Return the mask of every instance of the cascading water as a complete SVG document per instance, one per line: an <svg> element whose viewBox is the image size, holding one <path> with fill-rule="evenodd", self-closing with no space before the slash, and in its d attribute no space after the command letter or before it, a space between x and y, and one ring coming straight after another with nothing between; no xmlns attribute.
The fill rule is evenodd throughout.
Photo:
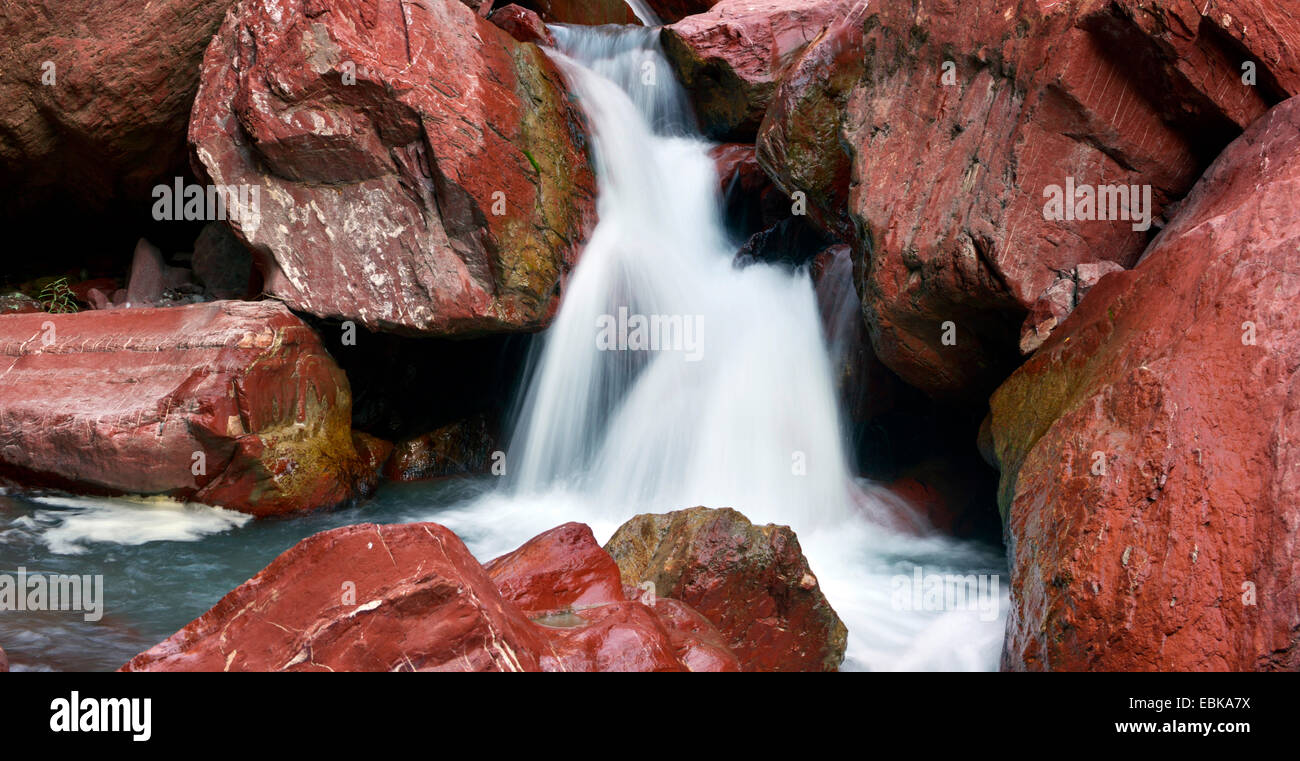
<svg viewBox="0 0 1300 761"><path fill-rule="evenodd" d="M795 529L824 590L850 631L848 668L990 668L996 666L1004 619L990 610L908 610L899 604L899 578L911 585L917 566L926 574L999 573L1000 558L953 541L894 533L883 518L902 506L885 504L870 487L855 482L848 465L816 299L807 274L771 266L734 267L735 242L728 240L722 220L715 165L697 132L686 98L658 48L658 29L555 26L556 58L589 119L600 190L597 226L566 289L558 316L546 334L507 458L511 471L506 488L472 505L436 516L467 535L483 557L506 551L560 521L583 520L602 538L637 512L661 512L698 505L735 507L756 522L784 522ZM622 330L637 315L678 330L643 352L601 339L602 329Z"/></svg>
<svg viewBox="0 0 1300 761"><path fill-rule="evenodd" d="M792 525L827 597L850 631L845 669L996 669L1004 627L1005 587L994 594L995 607L954 606L921 594L915 573L992 578L1005 572L1001 555L977 545L889 528L901 507L851 476L816 301L808 274L765 265L735 268L719 208L716 172L684 96L659 51L655 28L556 27L556 58L589 119L600 188L598 224L567 284L557 319L543 337L507 458L507 477L386 486L370 501L354 508L279 521L255 521L214 508L125 499L0 496L0 570L105 575L106 615L94 623L58 612L0 615L0 638L17 669L112 669L180 628L297 541L318 531L361 522L438 521L455 530L484 561L568 520L587 522L602 541L633 514L703 505L734 507L755 521ZM641 351L634 337L634 318L660 318L658 344Z"/></svg>

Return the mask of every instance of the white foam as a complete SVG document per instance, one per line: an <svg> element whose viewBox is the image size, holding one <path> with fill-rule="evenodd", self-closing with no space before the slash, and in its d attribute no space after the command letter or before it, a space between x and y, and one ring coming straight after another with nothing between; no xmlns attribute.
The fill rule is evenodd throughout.
<svg viewBox="0 0 1300 761"><path fill-rule="evenodd" d="M31 528L40 528L39 536L54 554L81 554L87 551L87 545L94 543L112 543L124 545L138 545L155 541L193 541L245 525L251 519L250 515L205 505L179 502L164 498L127 497L115 498L71 497L33 497L31 501L56 509L35 511L32 517L18 520Z"/></svg>

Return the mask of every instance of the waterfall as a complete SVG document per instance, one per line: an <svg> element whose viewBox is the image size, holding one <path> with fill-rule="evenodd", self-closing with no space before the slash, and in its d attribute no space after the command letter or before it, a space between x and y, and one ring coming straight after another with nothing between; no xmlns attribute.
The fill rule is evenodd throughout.
<svg viewBox="0 0 1300 761"><path fill-rule="evenodd" d="M603 541L619 524L639 512L663 512L699 505L736 508L756 523L776 522L793 527L828 598L850 630L848 669L996 668L1005 604L995 620L981 620L974 611L900 610L893 585L915 571L1000 570L1001 559L952 540L895 533L881 517L898 508L852 478L816 298L807 272L765 265L733 267L736 246L724 229L716 170L683 92L659 48L657 28L553 26L557 48L551 51L588 118L599 186L598 223L564 289L560 311L542 338L507 455L506 485L469 505L428 516L461 532L481 559L504 552L562 521L585 521ZM659 345L638 350L629 326L659 324Z"/></svg>

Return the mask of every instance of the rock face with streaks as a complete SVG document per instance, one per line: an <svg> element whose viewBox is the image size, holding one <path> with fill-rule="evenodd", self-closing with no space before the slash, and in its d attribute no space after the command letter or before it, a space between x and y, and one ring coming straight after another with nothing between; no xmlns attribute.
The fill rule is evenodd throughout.
<svg viewBox="0 0 1300 761"><path fill-rule="evenodd" d="M821 592L792 530L782 525L755 526L736 510L699 507L665 514L642 514L623 524L606 545L622 573L625 585L652 583L655 593L685 602L714 624L746 671L836 671L842 661L848 632Z"/></svg>
<svg viewBox="0 0 1300 761"><path fill-rule="evenodd" d="M1000 497L1012 565L1012 606L1002 667L1012 670L1293 670L1300 668L1300 555L1296 552L1300 510L1300 324L1293 313L1300 294L1300 216L1294 198L1300 183L1300 97L1273 109L1222 153L1133 271L1106 276L1029 361L998 389L991 402L991 440L1001 474Z"/></svg>
<svg viewBox="0 0 1300 761"><path fill-rule="evenodd" d="M371 489L375 475L357 456L350 431L351 399L347 380L310 328L278 303L221 301L184 306L60 314L18 314L0 318L0 480L24 486L60 488L79 493L164 495L264 516L337 505Z"/></svg>
<svg viewBox="0 0 1300 761"><path fill-rule="evenodd" d="M1090 279L1083 266L1131 267L1160 226L1170 204L1183 196L1217 152L1274 104L1300 91L1300 7L1265 0L1195 3L1184 0L1084 0L1075 3L902 1L859 5L810 46L779 84L759 132L759 159L786 193L805 192L812 216L832 234L855 243L864 311L878 355L906 381L941 398L980 400L1019 362L1019 346L1033 350L1078 300L1074 284ZM1079 189L1070 216L1049 210L1047 192Z"/></svg>
<svg viewBox="0 0 1300 761"><path fill-rule="evenodd" d="M189 132L197 166L212 184L245 193L228 208L231 228L256 255L267 292L299 311L356 322L370 329L424 335L456 335L540 329L559 304L556 297L594 219L594 184L581 114L568 97L558 72L538 47L518 42L457 0L405 3L394 0L240 0L208 50Z"/></svg>
<svg viewBox="0 0 1300 761"><path fill-rule="evenodd" d="M691 16L664 28L662 33L663 49L689 93L702 129L715 139L752 141L779 76L834 18L848 9L849 0L722 0L706 12Z"/></svg>
<svg viewBox="0 0 1300 761"><path fill-rule="evenodd" d="M17 216L56 197L98 212L114 201L150 201L153 186L183 172L187 162L185 144L186 127L199 81L199 63L231 0L155 0L144 4L130 0L60 0L56 2L6 2L0 18L0 121L0 185L4 194L4 214Z"/></svg>
<svg viewBox="0 0 1300 761"><path fill-rule="evenodd" d="M326 531L304 539L172 637L126 663L124 671L739 671L739 664L710 623L682 602L624 596L617 567L582 524L567 524L547 532L483 568L451 531L435 523L378 526L365 524Z"/></svg>

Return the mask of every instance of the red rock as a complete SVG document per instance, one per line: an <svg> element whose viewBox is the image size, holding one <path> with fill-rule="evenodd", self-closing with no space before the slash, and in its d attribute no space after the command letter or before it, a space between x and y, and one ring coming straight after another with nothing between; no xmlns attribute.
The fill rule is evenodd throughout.
<svg viewBox="0 0 1300 761"><path fill-rule="evenodd" d="M663 29L663 48L689 93L702 129L716 139L753 140L779 76L824 29L832 20L846 11L850 0L722 0L706 12L688 17Z"/></svg>
<svg viewBox="0 0 1300 761"><path fill-rule="evenodd" d="M249 204L232 210L231 230L255 253L267 292L300 312L357 322L371 329L428 335L460 335L536 329L546 325L557 306L557 287L574 262L594 218L594 184L581 114L567 96L559 72L537 46L523 45L457 0L404 3L393 0L311 0L309 15L303 0L241 0L228 16L206 56L189 135L201 173L213 184L246 189Z"/></svg>
<svg viewBox="0 0 1300 761"><path fill-rule="evenodd" d="M613 559L595 540L590 528L581 523L568 523L537 536L512 552L488 562L484 568L505 599L532 618L575 609L625 601L619 570Z"/></svg>
<svg viewBox="0 0 1300 761"><path fill-rule="evenodd" d="M90 291L95 290L111 293L119 288L119 281L114 278L96 278L72 283L69 288L81 304L91 304Z"/></svg>
<svg viewBox="0 0 1300 761"><path fill-rule="evenodd" d="M573 615L582 622L575 626L555 629L553 634L559 641L555 655L542 661L547 671L606 672L681 672L689 670L677 657L672 637L653 610L637 602L617 602L577 611Z"/></svg>
<svg viewBox="0 0 1300 761"><path fill-rule="evenodd" d="M555 660L542 656L544 670L594 671L740 671L739 661L726 645L719 631L705 618L682 601L654 597L634 588L625 592L617 563L596 541L588 526L572 522L539 535L518 549L486 564L485 569L505 599L521 609L529 618L544 625L554 640Z"/></svg>
<svg viewBox="0 0 1300 761"><path fill-rule="evenodd" d="M9 663L6 655L3 649L0 649L0 673L5 673L9 672Z"/></svg>
<svg viewBox="0 0 1300 761"><path fill-rule="evenodd" d="M350 394L347 380L308 326L275 302L212 302L181 307L58 314L27 314L0 316L0 481L29 486L52 486L80 493L160 494L262 515L320 508L348 501L366 481L350 436Z"/></svg>
<svg viewBox="0 0 1300 761"><path fill-rule="evenodd" d="M991 401L991 437L1002 475L999 499L1010 544L1012 608L1002 666L1011 670L1293 670L1299 669L1300 558L1295 551L1300 515L1300 389L1293 374L1300 361L1300 323L1293 317L1300 281L1294 265L1300 226L1294 191L1300 180L1300 99L1293 98L1272 110L1223 152L1133 270L1104 277L1031 359L999 388Z"/></svg>
<svg viewBox="0 0 1300 761"><path fill-rule="evenodd" d="M980 400L1019 362L1020 337L1030 351L1055 313L1064 310L1069 282L1048 294L1059 280L1076 281L1079 266L1104 262L1131 267L1152 235L1127 221L1082 222L1045 219L1044 190L1074 177L1080 185L1151 185L1154 228L1169 204L1182 196L1218 151L1273 103L1300 90L1295 51L1300 48L1300 11L1269 0L1198 4L1183 0L1086 0L1076 3L1024 3L1010 10L995 0L929 3L911 1L867 4L813 45L782 80L758 138L759 159L786 193L806 192L810 215L830 232L852 242L861 267L864 311L879 357L909 383L942 398ZM1258 85L1243 84L1243 60L1257 65ZM1043 298L1060 308L1037 312L1022 332L1025 316ZM956 345L943 343L946 322L952 322Z"/></svg>
<svg viewBox="0 0 1300 761"><path fill-rule="evenodd" d="M655 599L653 609L660 622L669 633L671 643L675 649L677 660L691 672L738 672L742 670L739 659L730 649L721 634L707 618L682 601L660 597Z"/></svg>
<svg viewBox="0 0 1300 761"><path fill-rule="evenodd" d="M492 454L498 446L485 417L480 415L443 426L431 432L397 442L391 456L384 465L384 476L390 480L407 482L458 475L486 473L490 468Z"/></svg>
<svg viewBox="0 0 1300 761"><path fill-rule="evenodd" d="M680 601L660 600L651 605L623 598L617 567L582 524L565 524L482 568L453 533L434 523L380 526L370 524L337 528L301 541L172 637L129 661L123 671L406 671L739 671L739 663L707 620Z"/></svg>
<svg viewBox="0 0 1300 761"><path fill-rule="evenodd" d="M519 41L551 46L556 43L553 36L536 12L514 4L508 4L489 13L488 19Z"/></svg>
<svg viewBox="0 0 1300 761"><path fill-rule="evenodd" d="M114 201L148 202L153 186L183 172L186 166L185 132L199 79L199 63L230 2L226 0L155 0L146 4L127 0L61 0L57 2L7 3L0 17L0 70L6 73L0 80L0 187L4 187L7 211L14 212L53 201L101 211ZM43 84L47 61L53 64L53 85Z"/></svg>
<svg viewBox="0 0 1300 761"><path fill-rule="evenodd" d="M754 526L736 510L699 507L660 515L640 514L620 527L605 547L619 565L624 583L635 587L646 581L653 583L655 594L683 601L715 625L746 671L835 671L842 661L848 632L823 596L792 531L785 526Z"/></svg>
<svg viewBox="0 0 1300 761"><path fill-rule="evenodd" d="M129 661L123 671L539 671L538 653L547 650L540 631L502 598L477 562L454 533L435 523L378 526L366 524L335 529L305 538L172 637Z"/></svg>

